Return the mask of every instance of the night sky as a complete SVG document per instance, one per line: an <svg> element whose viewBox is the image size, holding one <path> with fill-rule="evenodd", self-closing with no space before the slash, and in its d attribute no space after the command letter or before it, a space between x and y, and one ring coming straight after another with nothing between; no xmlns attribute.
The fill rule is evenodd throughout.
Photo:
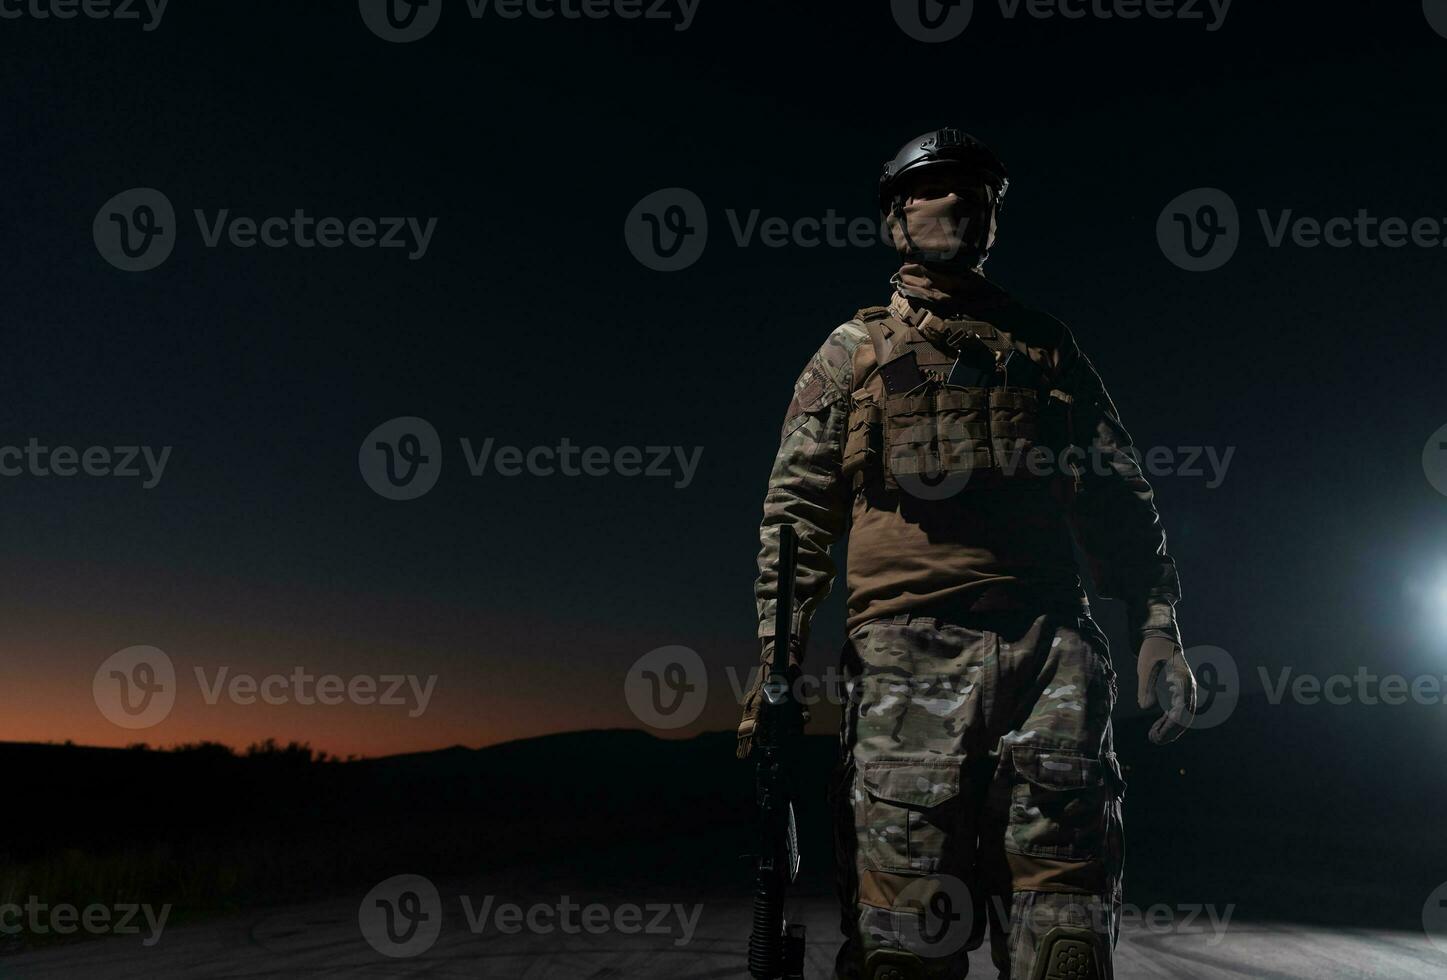
<svg viewBox="0 0 1447 980"><path fill-rule="evenodd" d="M0 446L172 447L162 479L2 476L4 585L0 592L0 740L123 744L296 739L333 752L376 755L595 727L638 727L622 692L629 667L651 649L676 643L697 651L714 672L707 710L681 734L732 726L737 713L724 671L754 659L752 583L762 496L792 380L834 326L889 296L889 248L737 245L727 216L872 218L877 169L909 137L951 122L983 138L1007 161L1013 180L989 273L1007 289L1072 325L1141 446L1235 448L1223 483L1178 473L1153 480L1185 593L1180 612L1186 643L1228 649L1244 669L1447 671L1447 501L1424 473L1423 448L1443 424L1447 248L1270 247L1256 213L1447 220L1447 43L1417 5L1238 1L1215 32L1202 21L1036 20L983 1L958 40L919 44L898 28L888 3L779 5L702 0L692 22L474 18L452 1L429 37L392 44L369 32L355 2L175 5L153 31L132 20L0 18L5 248ZM300 664L313 673L438 675L430 708L206 705L192 672L288 673ZM206 247L193 210L208 215L437 219L425 256L384 248ZM513 446L702 447L695 478L469 475L459 439ZM94 673L113 652L141 643L165 650L183 676L175 711L156 727L131 732L108 723L91 697ZM1194 274L1171 264L1156 241L1156 221L1172 198L1201 186L1224 189L1241 210L1241 247L1222 269ZM384 500L361 478L358 450L375 427L401 415L423 417L439 432L444 460L435 488L413 501ZM645 195L676 186L699 195L711 226L703 257L682 272L652 271L624 243L625 218ZM175 251L151 271L121 272L102 257L91 230L104 203L136 186L159 189L176 208ZM810 663L822 671L842 640L842 583L818 620ZM1118 611L1103 611L1122 674L1134 674Z"/></svg>

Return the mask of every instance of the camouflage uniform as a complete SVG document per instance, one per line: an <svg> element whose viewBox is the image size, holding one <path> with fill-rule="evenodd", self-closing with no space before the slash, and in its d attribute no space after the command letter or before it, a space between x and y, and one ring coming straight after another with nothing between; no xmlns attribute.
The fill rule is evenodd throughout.
<svg viewBox="0 0 1447 980"><path fill-rule="evenodd" d="M1097 976L1083 969L1091 954L1106 976L1118 926L1122 858L1121 803L1124 789L1109 727L1117 683L1104 638L1093 623L1067 548L1071 582L1061 584L1058 551L1039 567L986 554L979 587L958 595L950 581L936 581L890 538L889 521L913 532L936 511L957 514L998 506L1011 490L971 490L937 504L923 504L881 484L878 473L850 474L845 460L866 394L863 381L878 374L864 313L834 331L795 383L765 501L756 596L764 658L772 652L778 527L789 522L799 534L792 660L799 660L813 615L836 574L829 547L850 529L850 633L843 657L848 692L842 735L843 759L835 788L844 942L837 975L882 980L965 976L965 950L980 945L987 930L1000 976L1028 980ZM1103 384L1061 324L1045 345L1021 334L1002 336L1040 365L1053 392L1074 405L1067 438L1090 453L1093 464L1053 478L1075 486L1063 496L1029 495L1044 508L1022 513L1020 535L1057 515L1085 551L1100 594L1126 599L1137 640L1155 635L1180 643L1173 610L1179 589L1150 494ZM856 584L855 573L876 557L870 549L886 550L900 567L897 582ZM932 534L917 541L948 556L956 543ZM897 295L890 316L913 317L922 311ZM1001 592L1016 600L995 606L975 600ZM745 743L751 733L750 706L740 731ZM995 534L1011 512L987 520Z"/></svg>
<svg viewBox="0 0 1447 980"><path fill-rule="evenodd" d="M847 698L842 738L845 757L837 812L846 816L838 840L849 937L842 974L860 954L899 949L923 959L936 978L965 976L963 950L977 946L990 920L993 956L1002 976L1033 977L1039 940L1055 925L1080 926L1112 944L1118 923L1122 853L1120 801L1124 786L1112 746L1110 720L1117 682L1102 640L1087 621L999 614L969 628L926 616L902 615L854 630L846 647ZM1011 940L1006 923L1019 925Z"/></svg>

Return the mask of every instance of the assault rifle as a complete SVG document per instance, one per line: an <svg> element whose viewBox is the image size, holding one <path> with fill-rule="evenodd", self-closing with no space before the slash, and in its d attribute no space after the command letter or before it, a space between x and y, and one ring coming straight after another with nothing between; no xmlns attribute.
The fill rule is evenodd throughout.
<svg viewBox="0 0 1447 980"><path fill-rule="evenodd" d="M806 928L801 924L788 924L783 917L786 888L796 880L800 860L797 829L792 801L791 749L802 733L802 710L794 696L789 674L797 543L794 528L786 523L780 529L777 586L777 614L772 657L761 669L768 671L762 689L752 749L756 759L756 792L760 837L756 863L752 932L749 943L749 974L756 980L800 980L802 976Z"/></svg>

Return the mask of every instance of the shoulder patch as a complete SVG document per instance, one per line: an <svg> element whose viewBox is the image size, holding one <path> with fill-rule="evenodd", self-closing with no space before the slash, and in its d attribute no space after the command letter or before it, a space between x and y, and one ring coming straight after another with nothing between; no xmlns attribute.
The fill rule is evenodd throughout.
<svg viewBox="0 0 1447 980"><path fill-rule="evenodd" d="M820 349L810 360L794 385L794 394L786 412L785 433L796 427L805 415L823 411L844 397L851 389L854 351L867 339L867 333L854 323L846 323L833 331Z"/></svg>
<svg viewBox="0 0 1447 980"><path fill-rule="evenodd" d="M842 325L834 330L816 355L815 360L829 382L842 395L851 391L854 353L860 345L868 341L868 332L851 321Z"/></svg>

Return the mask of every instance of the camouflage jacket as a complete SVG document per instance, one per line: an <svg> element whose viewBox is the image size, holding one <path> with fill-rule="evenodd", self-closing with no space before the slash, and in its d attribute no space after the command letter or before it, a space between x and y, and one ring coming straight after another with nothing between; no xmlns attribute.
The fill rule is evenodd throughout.
<svg viewBox="0 0 1447 980"><path fill-rule="evenodd" d="M758 629L767 656L774 631L778 526L793 523L799 537L794 625L796 661L807 639L812 616L830 591L837 570L829 549L855 523L867 522L873 535L882 509L878 498L865 493L842 470L852 399L875 366L867 326L858 316L835 329L799 376L788 408L764 503L756 597ZM1047 348L1029 347L1029 356L1044 366L1054 387L1067 389L1074 406L1069 438L1092 463L1080 468L1075 490L1059 517L1065 539L1072 535L1086 556L1095 586L1102 596L1126 600L1137 641L1148 635L1163 635L1180 642L1173 611L1180 589L1150 488L1139 467L1130 438L1096 371L1062 324L1040 315L1058 328L1058 336ZM931 590L921 586L913 560L904 560L887 602L860 595L857 583L851 582L850 629L882 615L907 611ZM851 580L857 556L873 546L856 531L850 543ZM964 493L948 504L952 507L972 507L981 499ZM1083 599L1072 557L1068 557L1075 592ZM895 309L909 309L908 302L896 295Z"/></svg>

